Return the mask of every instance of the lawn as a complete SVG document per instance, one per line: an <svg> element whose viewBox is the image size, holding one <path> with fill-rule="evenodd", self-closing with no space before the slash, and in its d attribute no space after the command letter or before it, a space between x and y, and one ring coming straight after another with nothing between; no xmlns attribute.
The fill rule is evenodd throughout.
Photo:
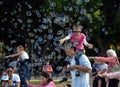
<svg viewBox="0 0 120 87"><path fill-rule="evenodd" d="M31 84L36 85L40 83L40 80L32 80L30 81ZM54 82L56 85L60 85L61 83L59 83L59 81L56 81L54 80ZM67 83L71 83L71 81L69 80L65 82L67 84ZM0 84L2 84L0 83ZM0 86L1 87L1 85Z"/></svg>
<svg viewBox="0 0 120 87"><path fill-rule="evenodd" d="M34 85L41 83L40 82L40 80L31 80L30 83ZM58 85L62 84L58 82L60 81L55 81L53 82L57 85ZM68 84L66 83L71 83L71 81L70 82L69 80L64 83Z"/></svg>

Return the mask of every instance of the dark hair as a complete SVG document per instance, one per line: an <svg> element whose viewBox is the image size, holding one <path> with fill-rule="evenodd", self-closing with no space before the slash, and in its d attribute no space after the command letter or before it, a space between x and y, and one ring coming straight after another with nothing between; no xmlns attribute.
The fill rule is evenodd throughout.
<svg viewBox="0 0 120 87"><path fill-rule="evenodd" d="M48 82L47 83L49 83L51 81L53 81L50 77L48 73L44 72L42 72L41 75L42 76L46 78L48 78Z"/></svg>
<svg viewBox="0 0 120 87"><path fill-rule="evenodd" d="M70 47L75 51L76 51L76 50L75 46Z"/></svg>
<svg viewBox="0 0 120 87"><path fill-rule="evenodd" d="M68 49L74 49L72 50L76 51L76 47L71 43L69 46L69 43L65 50Z"/></svg>
<svg viewBox="0 0 120 87"><path fill-rule="evenodd" d="M12 66L8 66L7 69L10 68L14 69L14 67Z"/></svg>

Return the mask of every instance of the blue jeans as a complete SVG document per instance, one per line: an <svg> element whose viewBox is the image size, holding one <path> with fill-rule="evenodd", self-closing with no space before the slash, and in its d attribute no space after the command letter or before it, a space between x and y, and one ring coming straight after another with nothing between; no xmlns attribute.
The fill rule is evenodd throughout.
<svg viewBox="0 0 120 87"><path fill-rule="evenodd" d="M28 79L26 80L30 80L30 75L31 77L30 70L30 64L29 60L25 60L23 61L19 61L17 65L18 71L19 77L20 75L21 83L21 87L27 87L26 81L24 80Z"/></svg>

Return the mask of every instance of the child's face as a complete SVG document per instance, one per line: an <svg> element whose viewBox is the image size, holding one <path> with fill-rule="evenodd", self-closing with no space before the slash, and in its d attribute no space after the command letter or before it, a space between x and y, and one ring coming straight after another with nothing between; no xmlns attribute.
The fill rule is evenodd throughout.
<svg viewBox="0 0 120 87"><path fill-rule="evenodd" d="M13 82L14 81L10 80L8 81L8 85L12 86Z"/></svg>
<svg viewBox="0 0 120 87"><path fill-rule="evenodd" d="M49 65L49 61L47 61L46 64Z"/></svg>
<svg viewBox="0 0 120 87"><path fill-rule="evenodd" d="M78 32L78 34L81 33L82 29L80 26L76 27L74 25L73 30L73 32L77 34Z"/></svg>

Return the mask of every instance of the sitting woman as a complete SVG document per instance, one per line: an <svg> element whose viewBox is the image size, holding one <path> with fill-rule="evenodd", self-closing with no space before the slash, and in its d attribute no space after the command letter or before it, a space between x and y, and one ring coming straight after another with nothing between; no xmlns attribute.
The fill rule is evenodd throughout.
<svg viewBox="0 0 120 87"><path fill-rule="evenodd" d="M48 73L44 72L42 72L41 75L41 83L37 85L35 85L29 84L29 81L27 79L26 82L28 85L28 87L56 87L56 86L53 81L50 77Z"/></svg>

